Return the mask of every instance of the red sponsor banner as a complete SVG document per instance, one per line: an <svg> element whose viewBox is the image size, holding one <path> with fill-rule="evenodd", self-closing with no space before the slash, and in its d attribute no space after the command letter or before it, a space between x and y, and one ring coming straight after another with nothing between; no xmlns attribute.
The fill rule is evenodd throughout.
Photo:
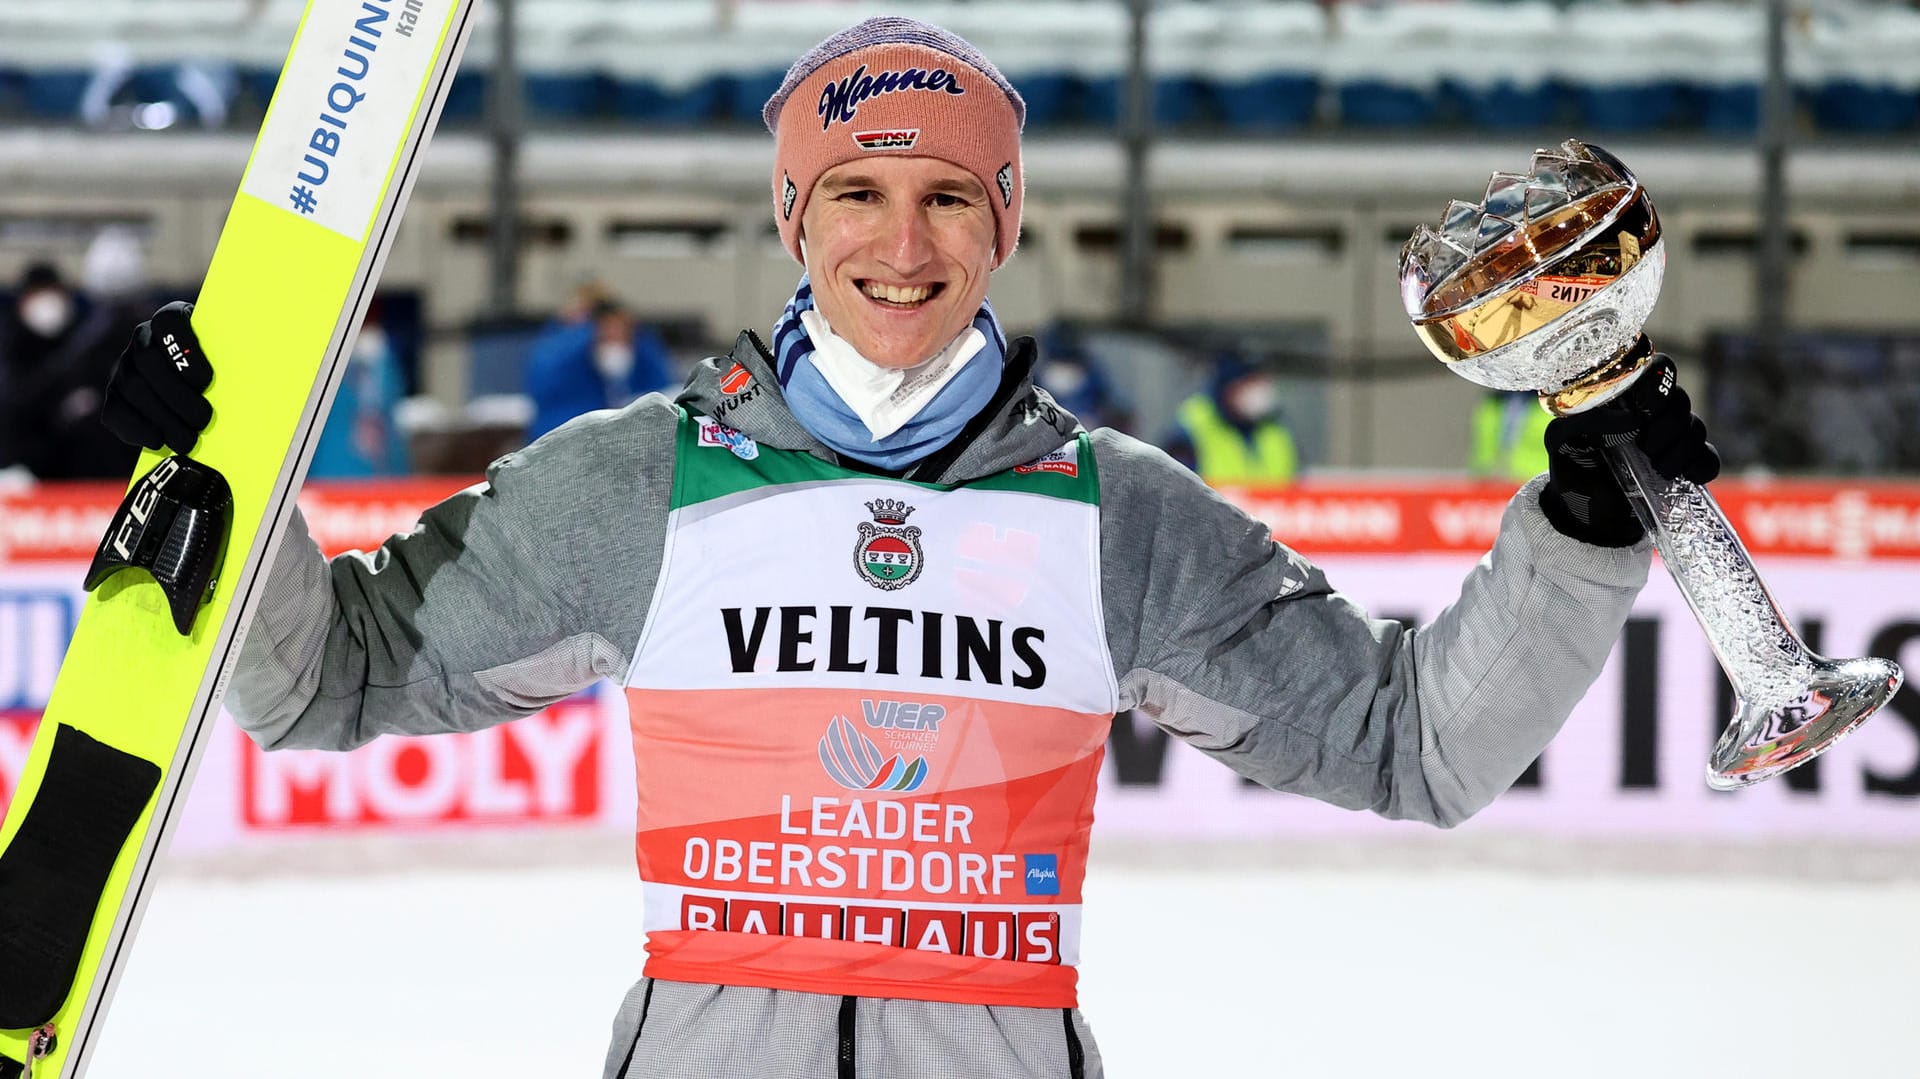
<svg viewBox="0 0 1920 1079"><path fill-rule="evenodd" d="M0 490L0 563L77 562L84 566L91 560L125 489L123 485L93 484L46 484L19 490Z"/></svg>
<svg viewBox="0 0 1920 1079"><path fill-rule="evenodd" d="M372 549L394 534L411 531L423 510L473 484L473 477L437 477L420 479L306 485L298 499L313 538L328 556L355 549Z"/></svg>
<svg viewBox="0 0 1920 1079"><path fill-rule="evenodd" d="M610 744L623 756L626 747L614 745L602 703L582 696L521 720L472 733L415 738L385 737L351 753L316 751L263 751L223 716L216 738L229 742L210 751L200 770L185 829L190 845L222 845L244 834L282 834L311 831L545 824L607 823L625 819L606 790ZM20 782L41 715L38 710L0 710L0 813L4 813Z"/></svg>
<svg viewBox="0 0 1920 1079"><path fill-rule="evenodd" d="M1271 527L1276 538L1309 555L1353 554L1478 553L1491 546L1514 486L1495 482L1356 482L1310 481L1283 488L1231 488L1226 496ZM1751 552L1757 556L1803 556L1849 560L1920 559L1920 484L1885 482L1840 483L1809 481L1744 482L1730 479L1714 483L1710 489Z"/></svg>
<svg viewBox="0 0 1920 1079"><path fill-rule="evenodd" d="M1920 804L1920 699L1909 690L1835 754L1785 780L1731 798L1708 791L1698 777L1708 748L1727 718L1716 664L1680 594L1656 569L1614 657L1544 758L1542 770L1475 820L1481 828L1617 835L1813 835L1856 838L1912 837ZM228 725L209 747L175 848L216 849L308 831L510 827L559 823L631 829L633 786L623 699L607 693L559 704L545 714L472 734L380 739L351 754L261 751ZM1724 481L1712 489L1756 556L1781 607L1821 651L1837 655L1878 654L1920 666L1920 484ZM1424 621L1457 596L1459 578L1492 541L1513 489L1498 483L1311 480L1286 488L1227 492L1283 539L1322 563L1341 590L1372 611ZM13 796L83 598L78 582L122 490L115 484L49 486L0 494L0 808ZM1272 798L1145 724L1110 756L1098 812L1106 834L1311 834L1398 827L1297 799ZM328 552L370 547L412 526L421 510L468 484L459 477L313 486L301 495L313 532ZM981 948L1007 945L1039 961L1055 961L1060 940L1048 924L981 925ZM994 567L1030 554L986 534L962 536L961 552L981 588L994 588ZM789 904L779 913L787 934L845 936L855 928L842 907L809 910ZM894 931L950 939L952 926L900 915ZM869 910L862 931L885 931Z"/></svg>
<svg viewBox="0 0 1920 1079"><path fill-rule="evenodd" d="M120 484L45 484L21 490L0 491L0 564L77 563L83 567L91 560L100 539L125 490ZM328 554L376 546L392 533L409 531L424 509L474 482L467 477L430 477L392 481L339 482L310 484L302 490L299 500L314 538Z"/></svg>
<svg viewBox="0 0 1920 1079"><path fill-rule="evenodd" d="M1284 488L1226 488L1225 495L1271 527L1276 537L1306 554L1480 552L1491 544L1514 486L1502 482L1309 479ZM1724 479L1713 484L1712 491L1753 554L1857 559L1920 559L1920 484L1895 482L1751 481ZM54 484L0 494L0 564L87 563L123 489L109 484ZM314 537L329 554L375 547L390 535L409 530L424 509L472 483L465 477L433 477L392 481L316 483L303 490L300 501ZM1031 472L1048 468L1044 460L1020 467Z"/></svg>
<svg viewBox="0 0 1920 1079"><path fill-rule="evenodd" d="M4 811L11 800L20 778L24 774L28 755L40 718L39 711L0 710L0 813Z"/></svg>
<svg viewBox="0 0 1920 1079"><path fill-rule="evenodd" d="M249 829L349 828L508 822L547 823L593 820L598 814L602 723L599 705L585 698L553 706L538 715L457 737L381 738L351 753L296 751L265 753L248 743L241 754L242 819Z"/></svg>

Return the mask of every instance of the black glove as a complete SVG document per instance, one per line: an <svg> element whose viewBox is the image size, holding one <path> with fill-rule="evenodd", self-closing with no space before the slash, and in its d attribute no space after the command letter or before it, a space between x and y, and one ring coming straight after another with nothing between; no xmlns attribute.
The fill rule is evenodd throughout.
<svg viewBox="0 0 1920 1079"><path fill-rule="evenodd" d="M193 304L177 300L159 309L150 321L139 324L116 363L101 406L100 421L121 441L155 450L165 445L180 453L190 452L213 413L205 392L212 380L212 370L189 323Z"/></svg>
<svg viewBox="0 0 1920 1079"><path fill-rule="evenodd" d="M1554 527L1564 535L1598 546L1621 547L1637 543L1645 531L1602 452L1602 446L1632 443L1645 453L1655 470L1669 479L1682 477L1703 485L1718 476L1721 459L1707 438L1704 422L1692 413L1688 394L1677 384L1673 362L1665 354L1654 354L1639 379L1616 399L1589 411L1552 420L1544 432L1549 458L1549 481L1540 496L1541 508Z"/></svg>

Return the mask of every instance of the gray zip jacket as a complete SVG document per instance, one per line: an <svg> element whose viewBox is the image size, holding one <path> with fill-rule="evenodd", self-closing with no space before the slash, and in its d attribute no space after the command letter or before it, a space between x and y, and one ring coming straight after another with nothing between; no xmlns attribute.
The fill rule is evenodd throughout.
<svg viewBox="0 0 1920 1079"><path fill-rule="evenodd" d="M1100 484L1101 596L1121 702L1255 782L1354 809L1452 827L1504 791L1551 739L1600 669L1647 574L1650 548L1601 549L1559 535L1537 507L1541 477L1524 487L1507 509L1495 547L1466 577L1459 600L1418 630L1368 617L1316 568L1157 449L1107 429L1091 434ZM324 560L298 516L282 542L227 700L235 717L261 746L348 750L381 735L471 731L532 713L603 678L620 681L635 649L660 564L674 467L675 404L654 394L621 410L587 414L491 466L485 481L427 510L413 530L372 551ZM1098 1053L1079 1011L863 998L641 979L616 1014L605 1077L1090 1077L1102 1074ZM908 473L912 478L959 485L1043 456L1082 428L1031 382L1032 343L1017 342L996 396L955 442ZM731 357L703 360L677 402L767 444L846 464L810 436L787 409L763 345L743 333ZM752 389L731 398L720 391L720 374L736 361L753 373Z"/></svg>

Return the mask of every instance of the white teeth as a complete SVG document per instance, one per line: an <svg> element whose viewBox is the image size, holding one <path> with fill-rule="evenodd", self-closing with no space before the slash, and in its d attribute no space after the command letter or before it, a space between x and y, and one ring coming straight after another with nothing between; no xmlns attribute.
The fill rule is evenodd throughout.
<svg viewBox="0 0 1920 1079"><path fill-rule="evenodd" d="M916 304L929 298L933 290L931 286L904 287L896 287L876 282L869 282L865 287L865 293L871 297L898 304Z"/></svg>

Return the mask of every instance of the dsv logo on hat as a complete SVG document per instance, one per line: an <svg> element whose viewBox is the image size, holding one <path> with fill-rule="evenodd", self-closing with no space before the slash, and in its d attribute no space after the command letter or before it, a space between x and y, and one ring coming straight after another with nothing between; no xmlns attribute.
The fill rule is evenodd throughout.
<svg viewBox="0 0 1920 1079"><path fill-rule="evenodd" d="M860 104L877 95L908 91L944 92L961 96L967 92L959 83L954 73L944 68L929 70L910 68L898 71L888 70L869 75L864 64L837 82L828 83L823 89L816 111L823 118L822 131L827 131L834 122L852 122Z"/></svg>
<svg viewBox="0 0 1920 1079"><path fill-rule="evenodd" d="M907 128L903 129L862 132L854 132L852 137L856 144L864 151L911 149L917 141L920 132L920 128Z"/></svg>

